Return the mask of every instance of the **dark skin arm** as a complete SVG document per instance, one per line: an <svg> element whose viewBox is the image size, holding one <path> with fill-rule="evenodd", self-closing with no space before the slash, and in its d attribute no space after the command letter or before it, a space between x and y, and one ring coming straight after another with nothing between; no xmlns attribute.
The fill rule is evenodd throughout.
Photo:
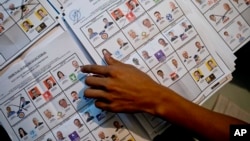
<svg viewBox="0 0 250 141"><path fill-rule="evenodd" d="M219 141L224 140L229 140L229 128L230 124L246 124L246 123L237 119L211 111L206 109L187 100L168 88L158 84L147 75L131 65L121 63L108 55L104 55L108 66L92 65L86 65L82 67L82 71L86 73L91 73L95 74L86 78L85 82L89 87L84 92L86 97L96 99L95 103L96 107L109 111L114 112L134 113L139 112L145 112L165 119L173 124L180 126L194 133L207 140Z"/></svg>

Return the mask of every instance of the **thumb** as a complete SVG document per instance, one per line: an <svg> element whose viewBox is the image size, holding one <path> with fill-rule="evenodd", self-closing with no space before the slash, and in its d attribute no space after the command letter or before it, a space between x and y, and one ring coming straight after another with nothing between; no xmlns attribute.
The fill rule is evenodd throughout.
<svg viewBox="0 0 250 141"><path fill-rule="evenodd" d="M107 64L109 65L120 64L121 62L113 58L110 54L106 53L104 54L104 58Z"/></svg>

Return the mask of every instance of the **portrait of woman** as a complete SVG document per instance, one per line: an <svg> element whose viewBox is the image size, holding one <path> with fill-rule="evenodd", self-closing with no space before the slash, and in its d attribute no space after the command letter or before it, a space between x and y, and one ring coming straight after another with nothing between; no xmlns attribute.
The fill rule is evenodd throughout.
<svg viewBox="0 0 250 141"><path fill-rule="evenodd" d="M65 78L65 77L64 73L62 71L58 71L57 74L57 75L60 81L61 80Z"/></svg>
<svg viewBox="0 0 250 141"><path fill-rule="evenodd" d="M27 135L27 133L21 126L18 130L20 138L21 137L22 138Z"/></svg>

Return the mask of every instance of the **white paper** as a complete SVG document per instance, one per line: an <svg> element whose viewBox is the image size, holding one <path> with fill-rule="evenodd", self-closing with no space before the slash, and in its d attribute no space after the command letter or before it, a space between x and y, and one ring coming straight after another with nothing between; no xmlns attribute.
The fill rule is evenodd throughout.
<svg viewBox="0 0 250 141"><path fill-rule="evenodd" d="M0 69L1 69L16 58L20 54L31 46L37 40L48 32L58 24L56 20L56 16L57 14L53 8L49 4L42 0L9 0L5 1L0 1L0 14L2 18L0 18L0 57L1 55L0 64ZM23 7L23 12L21 11Z"/></svg>
<svg viewBox="0 0 250 141"><path fill-rule="evenodd" d="M75 42L73 38L59 27L57 27L33 46L14 62L6 68L2 70L0 80L5 82L1 84L0 105L1 109L0 115L2 124L13 140L23 140L27 141L38 140L42 140L46 141L49 139L56 140L60 140L59 134L64 137L64 141L92 140L98 140L98 135L102 130L110 140L113 135L121 139L132 140L137 136L137 140L145 140L148 138L144 132L139 130L134 120L125 115L121 116L117 114L104 111L95 107L92 99L85 98L83 94L86 87L84 80L87 75L81 72L79 66L91 63L87 59L82 51ZM27 133L23 136L19 135L21 128ZM129 129L129 123L132 124L135 131ZM75 62L78 62L78 68L74 67ZM65 75L57 75L60 71ZM114 125L114 122L118 123L119 127ZM76 93L75 97L72 93ZM35 124L36 120L38 124Z"/></svg>
<svg viewBox="0 0 250 141"><path fill-rule="evenodd" d="M200 25L199 19L204 20L203 16L185 6L185 1L158 0L154 1L145 0L143 1L133 1L135 6L129 6L128 1L122 0L99 2L84 2L79 0L64 9L65 16L64 17L69 26L73 31L97 64L104 64L103 59L103 51L107 51L111 53L113 57L125 63L131 64L146 73L159 83L172 89L188 100L199 103L211 95L222 85L228 82L226 78L231 72L223 61L218 57L213 45L220 44L227 45L221 40L216 40L204 37L204 33L213 34L217 34L215 31L203 30L206 26L211 26L205 22ZM135 115L152 138L164 131L159 129L163 125L169 125L166 121L162 120L160 126L153 126L155 121L149 115ZM201 78L197 78L194 74L198 72L201 72ZM231 68L233 65L233 59L229 63ZM212 67L207 64L212 61ZM174 59L177 64L172 63ZM160 39L162 44L158 43ZM201 46L199 50L197 46Z"/></svg>

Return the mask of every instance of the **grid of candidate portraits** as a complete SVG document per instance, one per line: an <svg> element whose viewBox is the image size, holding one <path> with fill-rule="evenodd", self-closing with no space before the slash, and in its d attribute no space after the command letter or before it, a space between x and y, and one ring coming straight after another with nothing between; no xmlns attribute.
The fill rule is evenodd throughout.
<svg viewBox="0 0 250 141"><path fill-rule="evenodd" d="M109 53L115 58L124 62L135 66L141 70L147 73L158 82L175 90L180 92L184 97L191 101L198 97L206 88L210 87L210 84L221 77L224 73L210 53L197 32L186 16L184 14L182 10L174 0L160 0L156 1L150 0L139 1L135 0L127 0L108 9L85 24L80 28L83 34L92 46L88 47L94 49L102 58L104 53ZM189 82L188 84L184 82Z"/></svg>
<svg viewBox="0 0 250 141"><path fill-rule="evenodd" d="M86 87L84 83L85 74L80 71L80 68L83 64L77 54L72 54L72 55L64 59L51 69L35 80L32 77L32 82L27 82L27 86L10 99L4 102L1 110L18 138L25 141L42 140L46 141L51 140L77 141L82 140L82 141L107 140L119 140L133 141L134 138L118 115L96 108L93 103L93 100L86 98L83 94Z"/></svg>
<svg viewBox="0 0 250 141"><path fill-rule="evenodd" d="M244 41L248 40L250 35L250 29L249 25L250 25L249 15L250 9L249 10L250 1L248 0L193 0L193 1L196 5L200 11L206 18L209 22L220 35L228 45L232 51L234 51L238 50L240 46L244 43Z"/></svg>
<svg viewBox="0 0 250 141"><path fill-rule="evenodd" d="M24 49L27 48L30 43L38 39L42 33L44 34L47 29L52 28L52 26L56 24L55 20L45 8L38 0L2 0L0 3L0 40L1 44L0 53L0 65L2 65L9 60L19 52Z"/></svg>

